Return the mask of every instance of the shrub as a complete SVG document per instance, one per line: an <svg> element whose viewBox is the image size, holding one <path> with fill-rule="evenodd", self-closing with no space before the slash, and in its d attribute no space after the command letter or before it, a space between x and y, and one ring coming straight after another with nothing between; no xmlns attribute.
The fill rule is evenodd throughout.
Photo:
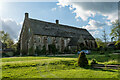
<svg viewBox="0 0 120 80"><path fill-rule="evenodd" d="M21 52L23 56L26 52L25 51L25 50L20 50L20 54Z"/></svg>
<svg viewBox="0 0 120 80"><path fill-rule="evenodd" d="M84 67L88 65L88 61L84 52L81 52L79 55L78 62L78 66L83 67Z"/></svg>
<svg viewBox="0 0 120 80"><path fill-rule="evenodd" d="M115 44L116 48L119 49L120 49L120 41L117 41Z"/></svg>
<svg viewBox="0 0 120 80"><path fill-rule="evenodd" d="M43 49L39 49L39 47L37 45L35 52L37 55L47 55L47 51L45 45L41 48Z"/></svg>
<svg viewBox="0 0 120 80"><path fill-rule="evenodd" d="M105 57L110 57L110 55L109 54L105 54Z"/></svg>
<svg viewBox="0 0 120 80"><path fill-rule="evenodd" d="M45 44L40 52L40 54L45 55L46 55L47 51L46 50Z"/></svg>
<svg viewBox="0 0 120 80"><path fill-rule="evenodd" d="M30 56L32 53L33 55L34 49L33 51L33 47L34 46L30 47L28 51Z"/></svg>
<svg viewBox="0 0 120 80"><path fill-rule="evenodd" d="M50 44L49 46L48 44L49 49L49 53L51 53L55 55L57 52L58 54L58 50L54 44Z"/></svg>
<svg viewBox="0 0 120 80"><path fill-rule="evenodd" d="M38 56L40 52L40 51L38 46L37 45L35 52Z"/></svg>
<svg viewBox="0 0 120 80"><path fill-rule="evenodd" d="M64 53L70 53L71 52L67 46L64 50Z"/></svg>
<svg viewBox="0 0 120 80"><path fill-rule="evenodd" d="M2 53L2 57L11 57L5 53Z"/></svg>
<svg viewBox="0 0 120 80"><path fill-rule="evenodd" d="M101 50L100 52L100 56L101 55L105 54L105 51Z"/></svg>
<svg viewBox="0 0 120 80"><path fill-rule="evenodd" d="M77 61L76 63L75 61L74 66L77 67L78 65Z"/></svg>
<svg viewBox="0 0 120 80"><path fill-rule="evenodd" d="M100 52L100 55L106 54L104 52Z"/></svg>
<svg viewBox="0 0 120 80"><path fill-rule="evenodd" d="M107 51L107 47L104 47L104 51Z"/></svg>
<svg viewBox="0 0 120 80"><path fill-rule="evenodd" d="M94 58L93 60L92 58L91 65L93 64L97 64L97 62Z"/></svg>

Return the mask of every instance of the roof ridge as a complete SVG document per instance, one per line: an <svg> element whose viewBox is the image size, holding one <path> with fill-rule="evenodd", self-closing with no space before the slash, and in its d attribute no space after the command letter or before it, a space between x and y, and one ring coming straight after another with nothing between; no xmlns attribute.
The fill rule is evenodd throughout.
<svg viewBox="0 0 120 80"><path fill-rule="evenodd" d="M72 26L61 24L58 25L62 26L66 27L69 26L69 29L70 28L78 29L83 30L87 30L83 28L75 27ZM57 25L59 24L54 23L45 21L34 19L30 18L28 19L38 21L51 24Z"/></svg>

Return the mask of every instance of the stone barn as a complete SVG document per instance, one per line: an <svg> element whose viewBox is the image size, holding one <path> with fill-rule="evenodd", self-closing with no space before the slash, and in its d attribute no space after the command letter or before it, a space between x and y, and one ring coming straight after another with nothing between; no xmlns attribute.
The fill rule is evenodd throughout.
<svg viewBox="0 0 120 80"><path fill-rule="evenodd" d="M66 25L59 24L59 20L56 20L56 23L54 23L38 20L30 18L29 19L29 14L27 13L25 13L25 17L21 32L20 37L20 50L21 55L25 55L23 54L30 55L34 55L36 50L36 48L40 50L42 50L44 46L47 52L48 50L49 52L50 46L48 45L55 45L55 48L60 52L64 52L64 51L66 48L72 51L80 49L83 47L85 47L89 49L94 48L96 47L96 43L94 38L93 37L86 29L74 27Z"/></svg>

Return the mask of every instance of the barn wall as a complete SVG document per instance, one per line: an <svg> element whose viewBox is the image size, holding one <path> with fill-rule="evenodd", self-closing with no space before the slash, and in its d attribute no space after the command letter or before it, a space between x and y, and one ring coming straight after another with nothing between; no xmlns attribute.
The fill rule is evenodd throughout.
<svg viewBox="0 0 120 80"><path fill-rule="evenodd" d="M61 52L62 51L64 51L65 47L67 47L68 44L70 40L70 38L56 37L48 36L34 35L34 49L36 49L36 47L40 47L39 48L41 51L44 45L45 46L47 51L48 49L48 45L53 44L55 45L57 49Z"/></svg>
<svg viewBox="0 0 120 80"><path fill-rule="evenodd" d="M24 26L23 24L23 30L21 34L20 41L20 51L21 55L30 55L34 53L29 51L33 44L33 33L30 27L29 28L29 23L28 25L27 21L24 22L26 22ZM32 49L32 51L33 51L33 50Z"/></svg>

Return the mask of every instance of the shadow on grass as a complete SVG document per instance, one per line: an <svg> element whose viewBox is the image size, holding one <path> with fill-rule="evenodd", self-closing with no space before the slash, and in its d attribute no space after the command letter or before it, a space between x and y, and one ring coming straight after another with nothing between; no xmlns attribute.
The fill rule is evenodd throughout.
<svg viewBox="0 0 120 80"><path fill-rule="evenodd" d="M98 62L106 62L110 60L115 60L119 59L118 55L108 54L102 54L104 55L96 54L91 54L93 53L86 55L88 60L96 59ZM47 55L49 56L45 56L47 57L49 57L53 58L51 57L62 58L78 58L78 55L76 53L75 55L67 56L56 56L58 55L52 56Z"/></svg>
<svg viewBox="0 0 120 80"><path fill-rule="evenodd" d="M73 55L71 56L45 56L48 57L52 57L63 58L78 58L78 55Z"/></svg>
<svg viewBox="0 0 120 80"><path fill-rule="evenodd" d="M105 69L101 68L93 68L93 67L89 65L89 66L84 67L80 67L84 69L89 69L97 71L103 71L114 72L118 72L110 69L103 68Z"/></svg>

